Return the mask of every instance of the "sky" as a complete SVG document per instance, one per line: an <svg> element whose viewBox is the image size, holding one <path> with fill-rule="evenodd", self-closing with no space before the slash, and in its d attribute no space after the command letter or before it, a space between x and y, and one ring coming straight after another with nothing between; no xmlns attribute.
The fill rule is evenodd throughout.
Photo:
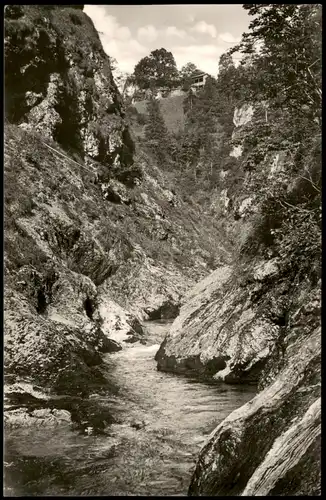
<svg viewBox="0 0 326 500"><path fill-rule="evenodd" d="M172 5L85 5L84 11L92 20L100 36L103 47L106 53L117 60L119 69L124 72L132 73L136 64L144 57L149 55L152 50L163 48L172 52L179 70L188 62L193 62L201 70L215 76L217 76L219 56L239 41L243 32L247 31L250 19L246 11L242 8L242 4L198 5L194 4L182 5Z"/></svg>

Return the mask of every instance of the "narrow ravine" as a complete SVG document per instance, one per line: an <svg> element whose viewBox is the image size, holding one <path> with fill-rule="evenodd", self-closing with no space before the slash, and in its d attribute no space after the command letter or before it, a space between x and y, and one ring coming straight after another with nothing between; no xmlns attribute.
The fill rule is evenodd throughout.
<svg viewBox="0 0 326 500"><path fill-rule="evenodd" d="M168 327L166 323L157 321L145 323L147 335L146 345L135 343L114 354L106 355L104 369L108 378L118 389L118 394L93 394L91 400L96 400L109 407L114 423L107 427L104 435L89 435L73 430L69 427L16 429L6 436L6 496L27 495L39 496L44 495L186 495L195 460L204 441L218 423L222 421L229 413L253 397L256 388L249 386L232 386L223 384L213 385L157 371L154 357Z"/></svg>

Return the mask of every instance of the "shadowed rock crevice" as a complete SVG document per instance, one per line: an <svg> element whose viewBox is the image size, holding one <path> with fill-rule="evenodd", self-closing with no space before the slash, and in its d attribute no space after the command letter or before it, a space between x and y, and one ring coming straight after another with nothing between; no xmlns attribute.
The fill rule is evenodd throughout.
<svg viewBox="0 0 326 500"><path fill-rule="evenodd" d="M145 310L148 316L149 321L150 320L169 319L173 319L177 317L179 313L180 309L179 305L168 302L163 304L157 309L155 310Z"/></svg>
<svg viewBox="0 0 326 500"><path fill-rule="evenodd" d="M38 314L44 314L46 310L47 304L47 300L43 290L39 290L37 294L37 307L36 307Z"/></svg>
<svg viewBox="0 0 326 500"><path fill-rule="evenodd" d="M93 319L94 305L92 301L89 297L87 297L84 302L84 308L87 315L91 320Z"/></svg>

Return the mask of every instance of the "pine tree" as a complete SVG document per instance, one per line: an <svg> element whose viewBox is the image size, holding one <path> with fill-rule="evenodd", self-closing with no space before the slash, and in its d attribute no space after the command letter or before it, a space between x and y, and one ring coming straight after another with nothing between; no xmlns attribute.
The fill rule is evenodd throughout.
<svg viewBox="0 0 326 500"><path fill-rule="evenodd" d="M148 146L158 163L158 165L164 167L169 161L169 134L167 129L161 112L159 100L151 96L147 104L148 122L145 128L145 136Z"/></svg>
<svg viewBox="0 0 326 500"><path fill-rule="evenodd" d="M183 106L184 114L186 115L190 112L192 112L192 110L196 97L196 96L191 87L188 91L183 102Z"/></svg>

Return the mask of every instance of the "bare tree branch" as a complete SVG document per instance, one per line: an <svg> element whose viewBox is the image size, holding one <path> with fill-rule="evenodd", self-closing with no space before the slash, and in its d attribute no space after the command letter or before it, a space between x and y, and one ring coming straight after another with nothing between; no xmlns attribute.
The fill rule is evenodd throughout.
<svg viewBox="0 0 326 500"><path fill-rule="evenodd" d="M306 176L299 175L299 178L301 178L308 181L312 186L318 193L321 193L321 191L317 186L312 180L310 173L311 172L307 172L309 176L309 178L305 177Z"/></svg>

